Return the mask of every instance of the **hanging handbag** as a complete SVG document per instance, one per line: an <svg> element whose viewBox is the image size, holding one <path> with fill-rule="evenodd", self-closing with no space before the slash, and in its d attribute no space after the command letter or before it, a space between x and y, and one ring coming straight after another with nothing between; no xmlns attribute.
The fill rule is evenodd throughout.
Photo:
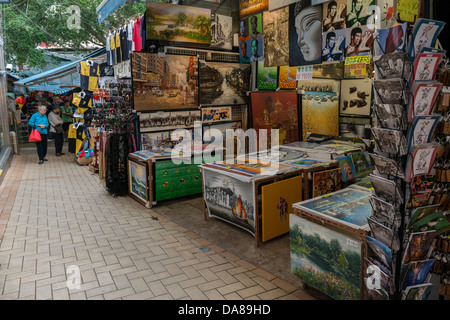
<svg viewBox="0 0 450 320"><path fill-rule="evenodd" d="M40 133L36 127L35 130L34 128L30 134L29 138L29 142L40 142L42 139Z"/></svg>

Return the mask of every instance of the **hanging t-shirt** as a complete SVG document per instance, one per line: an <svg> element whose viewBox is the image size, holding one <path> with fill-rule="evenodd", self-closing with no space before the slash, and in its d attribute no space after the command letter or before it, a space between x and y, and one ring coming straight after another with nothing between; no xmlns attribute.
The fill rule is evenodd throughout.
<svg viewBox="0 0 450 320"><path fill-rule="evenodd" d="M115 32L113 32L110 37L110 41L111 57L111 65L115 65L116 63L116 45L115 36Z"/></svg>
<svg viewBox="0 0 450 320"><path fill-rule="evenodd" d="M82 114L86 111L93 108L93 93L91 92L82 91L82 92L73 94L72 105L74 107L75 107L73 111Z"/></svg>
<svg viewBox="0 0 450 320"><path fill-rule="evenodd" d="M110 65L111 65L111 50L110 35L108 35L106 41L106 50L107 64Z"/></svg>
<svg viewBox="0 0 450 320"><path fill-rule="evenodd" d="M100 73L99 64L89 60L85 61L81 61L79 64L80 74L80 88L83 90L94 92L98 88L98 80Z"/></svg>
<svg viewBox="0 0 450 320"><path fill-rule="evenodd" d="M116 64L122 62L121 50L121 45L120 30L117 30L115 34L116 42Z"/></svg>
<svg viewBox="0 0 450 320"><path fill-rule="evenodd" d="M141 17L138 17L135 23L133 34L133 40L135 48L135 51L141 51L142 49L142 39L140 34L141 24Z"/></svg>
<svg viewBox="0 0 450 320"><path fill-rule="evenodd" d="M128 24L127 33L127 39L129 48L130 56L131 58L131 52L134 51L133 35L134 27L134 22L133 24L132 22Z"/></svg>
<svg viewBox="0 0 450 320"><path fill-rule="evenodd" d="M124 26L124 27L120 29L121 48L122 61L125 61L129 59L129 53L127 37L127 26Z"/></svg>
<svg viewBox="0 0 450 320"><path fill-rule="evenodd" d="M145 48L146 40L146 12L141 20L141 25L140 32L142 43L142 48Z"/></svg>

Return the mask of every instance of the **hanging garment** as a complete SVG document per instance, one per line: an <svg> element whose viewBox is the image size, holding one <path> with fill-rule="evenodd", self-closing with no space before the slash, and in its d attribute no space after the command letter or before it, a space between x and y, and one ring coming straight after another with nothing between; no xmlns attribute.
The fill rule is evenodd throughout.
<svg viewBox="0 0 450 320"><path fill-rule="evenodd" d="M80 88L83 90L94 92L98 88L98 79L100 76L100 71L99 64L94 62L91 59L86 61L82 61L79 63L80 75Z"/></svg>
<svg viewBox="0 0 450 320"><path fill-rule="evenodd" d="M116 63L116 45L115 36L115 32L113 32L110 37L110 43L111 61L111 65L115 65Z"/></svg>
<svg viewBox="0 0 450 320"><path fill-rule="evenodd" d="M128 60L129 60L129 56L128 41L127 39L128 35L127 29L127 25L124 26L124 27L120 29L121 47L122 62Z"/></svg>
<svg viewBox="0 0 450 320"><path fill-rule="evenodd" d="M131 57L131 52L134 51L133 35L134 27L134 22L133 24L132 22L128 24L127 33L127 39L128 43L129 53L130 59Z"/></svg>
<svg viewBox="0 0 450 320"><path fill-rule="evenodd" d="M145 49L146 45L146 12L141 20L140 34L141 38L141 43L142 49Z"/></svg>
<svg viewBox="0 0 450 320"><path fill-rule="evenodd" d="M110 33L107 37L106 42L106 52L107 62L106 62L108 66L112 65L111 62L111 44L110 40L111 36Z"/></svg>
<svg viewBox="0 0 450 320"><path fill-rule="evenodd" d="M141 17L138 17L135 23L133 33L133 39L135 50L136 51L141 51L142 49L142 39L140 34L141 26Z"/></svg>
<svg viewBox="0 0 450 320"><path fill-rule="evenodd" d="M115 43L116 49L116 64L121 63L122 61L121 50L122 50L121 46L120 29L116 31L115 35L116 45Z"/></svg>
<svg viewBox="0 0 450 320"><path fill-rule="evenodd" d="M109 193L118 196L123 196L128 194L128 171L127 167L128 153L128 146L127 133L113 133L108 136L106 146L105 154L106 162L105 167L106 165L106 187Z"/></svg>
<svg viewBox="0 0 450 320"><path fill-rule="evenodd" d="M72 108L74 109L74 113L75 112L82 114L88 110L93 108L93 92L85 91L81 91L83 92L75 93L73 94L72 103Z"/></svg>

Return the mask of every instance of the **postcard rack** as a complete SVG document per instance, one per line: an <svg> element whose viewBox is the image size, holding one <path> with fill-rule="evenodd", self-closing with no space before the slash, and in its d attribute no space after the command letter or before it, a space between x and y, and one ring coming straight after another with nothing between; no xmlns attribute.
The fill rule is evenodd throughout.
<svg viewBox="0 0 450 320"><path fill-rule="evenodd" d="M430 255L438 234L447 227L432 223L444 216L438 210L438 206L433 206L431 195L436 182L436 177L433 165L440 145L433 141L436 125L440 118L432 114L436 107L435 100L428 101L428 112L420 114L417 112L418 90L412 89L417 87L419 81L423 84L435 84L436 71L427 77L422 77L424 73L419 69L428 67L420 60L422 54L418 54L412 62L410 73L404 69L390 78L402 84L402 95L393 97L395 90L390 95L385 93L383 97L394 98L384 102L378 94L379 101L375 100L373 108L378 120L377 127L372 128L376 148L373 155L376 171L370 177L374 190L371 196L372 214L368 219L371 234L367 239L369 256L366 267L367 272L365 284L369 298L380 300L424 300L429 296L432 286L430 272L435 261ZM404 109L395 111L393 106L386 109L391 111L390 116L398 121L384 119L378 107L393 104L399 105ZM373 269L374 265L381 273L384 281L375 286ZM380 59L390 59L390 55L398 55L398 52L384 55ZM436 90L440 91L442 87L438 85ZM428 226L427 221L431 223L435 226ZM372 244L377 244L376 250ZM382 74L376 73L377 78ZM378 81L387 81L386 78ZM374 84L374 90L378 93Z"/></svg>

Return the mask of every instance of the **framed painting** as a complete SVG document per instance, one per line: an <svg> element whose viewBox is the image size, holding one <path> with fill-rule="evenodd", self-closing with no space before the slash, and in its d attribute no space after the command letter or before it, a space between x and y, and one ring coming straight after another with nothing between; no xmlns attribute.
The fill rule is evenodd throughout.
<svg viewBox="0 0 450 320"><path fill-rule="evenodd" d="M371 112L372 83L372 80L368 79L364 79L352 80L342 80L341 84L340 107L340 115L347 115L370 116Z"/></svg>
<svg viewBox="0 0 450 320"><path fill-rule="evenodd" d="M254 73L253 82L255 87L253 91L260 90L276 90L278 87L278 67L264 67L264 61L258 61L252 69Z"/></svg>
<svg viewBox="0 0 450 320"><path fill-rule="evenodd" d="M340 30L328 31L323 33L322 47L322 61L324 62L337 61L344 60L344 56L346 40L346 34L345 29L338 29Z"/></svg>
<svg viewBox="0 0 450 320"><path fill-rule="evenodd" d="M133 81L133 87L134 109L138 111L158 111L167 110L165 111L184 109L193 109L198 108L198 58L193 56L171 55L160 56L147 53L151 72L155 71L159 78L158 83L147 81ZM133 68L135 63L132 63Z"/></svg>
<svg viewBox="0 0 450 320"><path fill-rule="evenodd" d="M251 182L247 183L229 176L218 173L207 168L203 168L204 200L209 217L217 218L237 226L245 230L255 236L255 204L253 186Z"/></svg>
<svg viewBox="0 0 450 320"><path fill-rule="evenodd" d="M295 3L289 6L289 66L295 66L321 64L322 42L322 5L311 6L299 9L299 8Z"/></svg>
<svg viewBox="0 0 450 320"><path fill-rule="evenodd" d="M361 297L361 261L363 249L363 243L359 240L309 221L296 215L289 215L289 222L290 248L291 272L310 285L336 300L359 300ZM337 247L341 249L337 251L333 250Z"/></svg>
<svg viewBox="0 0 450 320"><path fill-rule="evenodd" d="M146 39L151 40L169 41L182 42L204 44L211 44L211 10L205 8L159 2L147 1L146 6Z"/></svg>
<svg viewBox="0 0 450 320"><path fill-rule="evenodd" d="M145 206L149 201L149 190L148 167L147 163L135 161L128 159L128 177L129 195L136 200Z"/></svg>
<svg viewBox="0 0 450 320"><path fill-rule="evenodd" d="M347 0L337 0L333 1L329 1L323 4L323 32L334 31L347 28L346 27Z"/></svg>
<svg viewBox="0 0 450 320"><path fill-rule="evenodd" d="M246 104L246 97L247 91L250 91L251 66L247 64L216 62L205 62L201 61L199 65L199 78L200 82L199 87L200 101L200 105L233 105Z"/></svg>
<svg viewBox="0 0 450 320"><path fill-rule="evenodd" d="M369 230L367 219L371 216L372 208L369 201L371 192L357 189L346 188L320 197L307 200L295 204L294 207L318 216L318 218L323 217L327 219L332 220L338 223L352 228L356 230Z"/></svg>
<svg viewBox="0 0 450 320"><path fill-rule="evenodd" d="M208 107L206 108L202 108L201 111L202 114L201 119L202 122L210 122L227 121L231 121L232 119L232 108L230 107Z"/></svg>
<svg viewBox="0 0 450 320"><path fill-rule="evenodd" d="M211 47L221 49L228 50L232 50L233 44L233 30L232 17L213 13L211 13Z"/></svg>
<svg viewBox="0 0 450 320"><path fill-rule="evenodd" d="M248 0L244 1L239 1L239 17L241 18L254 14L258 12L263 11L268 8L269 2L269 0Z"/></svg>
<svg viewBox="0 0 450 320"><path fill-rule="evenodd" d="M248 18L249 24L249 33L250 39L261 38L263 37L263 16L262 12L257 14L253 15Z"/></svg>
<svg viewBox="0 0 450 320"><path fill-rule="evenodd" d="M371 30L368 26L362 25L363 26L358 26L351 28L346 28L346 38L345 57L357 56L364 55L371 55L374 42L374 30Z"/></svg>
<svg viewBox="0 0 450 320"><path fill-rule="evenodd" d="M286 7L279 10L271 12L267 11L263 12L264 47L263 51L264 55L264 67L272 67L289 65L289 7Z"/></svg>
<svg viewBox="0 0 450 320"><path fill-rule="evenodd" d="M302 97L302 135L303 141L307 141L309 134L320 134L334 136L339 136L339 109L338 102L339 100L335 92L319 92L305 91Z"/></svg>
<svg viewBox="0 0 450 320"><path fill-rule="evenodd" d="M279 129L279 145L298 141L299 136L298 117L297 94L295 91L287 91L285 92L260 92L251 94L252 118L253 124L253 128L258 131L261 129L267 129L269 131L267 136L270 137L270 129ZM271 147L271 142L269 140L268 147Z"/></svg>
<svg viewBox="0 0 450 320"><path fill-rule="evenodd" d="M356 26L362 26L375 22L374 17L375 13L368 9L371 6L376 6L376 0L347 0L346 28L352 28Z"/></svg>
<svg viewBox="0 0 450 320"><path fill-rule="evenodd" d="M339 162L340 170L341 168L342 177L343 181L347 182L348 181L353 180L358 177L357 173L352 161L351 160L350 156L343 156L345 157L341 157L334 159Z"/></svg>
<svg viewBox="0 0 450 320"><path fill-rule="evenodd" d="M312 197L315 198L327 194L337 191L342 189L343 179L342 181L342 176L340 168L328 170L313 173L313 193Z"/></svg>
<svg viewBox="0 0 450 320"><path fill-rule="evenodd" d="M281 89L297 89L297 82L296 77L297 71L297 67L281 66L279 68L279 78L278 87Z"/></svg>
<svg viewBox="0 0 450 320"><path fill-rule="evenodd" d="M340 93L341 83L340 81L331 79L314 79L310 80L298 80L298 90L302 91L306 91L327 92Z"/></svg>
<svg viewBox="0 0 450 320"><path fill-rule="evenodd" d="M163 112L141 113L139 115L139 128L141 133L168 130L179 129L191 127L195 127L194 126L195 121L201 121L200 111L197 110L193 111L183 111Z"/></svg>
<svg viewBox="0 0 450 320"><path fill-rule="evenodd" d="M294 213L293 212L292 204L302 201L302 179L301 175L296 177L273 183L268 185L262 186L262 241L264 242L289 232L289 215Z"/></svg>

